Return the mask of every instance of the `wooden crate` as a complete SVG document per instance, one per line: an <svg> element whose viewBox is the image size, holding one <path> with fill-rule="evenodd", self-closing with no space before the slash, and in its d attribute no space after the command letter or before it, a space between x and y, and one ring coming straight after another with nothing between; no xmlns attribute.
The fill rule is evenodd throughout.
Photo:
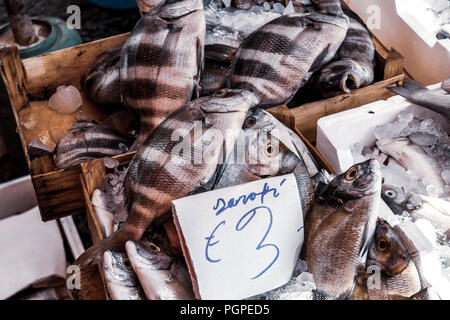
<svg viewBox="0 0 450 320"><path fill-rule="evenodd" d="M82 80L90 67L104 51L123 44L129 35L123 34L24 60L20 59L16 48L7 48L0 50L1 73L7 88L22 144L26 155L38 201L42 218L45 221L84 212L83 192L79 178L81 171L80 166L63 170L55 170L53 164L32 166L25 148L33 138L39 138L52 148L56 145L50 138L49 130L59 128L66 132L78 118L100 121L105 120L106 114L92 103L82 91L83 104L77 113L68 115L56 113L47 107L49 98L60 85L73 85L81 89ZM336 97L307 104L288 110L284 108L275 108L274 112L278 118L305 135L311 143L315 142L316 123L320 117L388 97L393 94L385 88L400 82L403 78L402 70L403 59L394 49L390 53L374 38L377 51L377 82L367 87ZM23 126L31 119L37 121L37 126L29 130Z"/></svg>

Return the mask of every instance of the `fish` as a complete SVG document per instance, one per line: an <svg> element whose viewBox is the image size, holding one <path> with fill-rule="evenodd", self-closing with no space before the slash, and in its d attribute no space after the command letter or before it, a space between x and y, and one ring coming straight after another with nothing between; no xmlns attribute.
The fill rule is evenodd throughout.
<svg viewBox="0 0 450 320"><path fill-rule="evenodd" d="M125 247L133 269L137 275L147 298L150 300L194 300L194 294L191 288L186 287L177 276L183 269L176 268L175 259L156 245L150 242L127 241ZM184 269L184 273L187 273L187 269Z"/></svg>
<svg viewBox="0 0 450 320"><path fill-rule="evenodd" d="M140 127L138 135L131 150L135 151L144 142L146 137L166 118L189 101L198 87L204 58L205 20L203 9L203 4L201 0L185 0L177 2L168 1L152 10L138 21L124 45L120 62L120 90L123 103L134 116L139 119Z"/></svg>
<svg viewBox="0 0 450 320"><path fill-rule="evenodd" d="M165 0L136 0L141 16L143 16L145 15L154 9L164 4Z"/></svg>
<svg viewBox="0 0 450 320"><path fill-rule="evenodd" d="M450 93L450 77L446 79L441 83L441 88L448 93Z"/></svg>
<svg viewBox="0 0 450 320"><path fill-rule="evenodd" d="M113 210L110 208L111 206L106 198L106 195L99 189L95 189L92 195L91 200L92 205L93 209L98 221L103 237L106 237L112 234L114 230L114 217Z"/></svg>
<svg viewBox="0 0 450 320"><path fill-rule="evenodd" d="M348 18L342 11L339 0L330 0L324 1L314 0L313 2L317 10L313 12L295 13L280 16L264 25L249 35L243 42L234 57L227 87L234 88L252 88L260 100L260 107L269 107L289 102L295 94L308 80L315 71L319 70L333 58L344 40L348 27Z"/></svg>
<svg viewBox="0 0 450 320"><path fill-rule="evenodd" d="M126 240L139 240L145 231L155 218L162 215L171 209L171 201L187 196L202 185L206 185L215 178L218 165L227 159L232 150L248 110L258 105L259 101L252 92L244 90L223 89L209 96L199 98L192 101L172 114L155 129L136 153L130 164L125 178L124 191L129 215L123 227L109 237L104 239L84 252L74 263L88 274L99 257L107 250L123 252ZM180 138L187 143L186 157L181 156L181 149L186 144L180 143ZM219 132L222 137L227 137L226 144L232 147L224 148L224 139L213 139ZM192 159L192 153L197 154L200 150L201 159ZM193 134L200 129L201 136ZM194 141L190 141L193 135Z"/></svg>
<svg viewBox="0 0 450 320"><path fill-rule="evenodd" d="M384 185L382 187L382 198L396 215L401 215L405 213L409 214L414 221L418 219L426 219L432 224L434 228L443 234L450 232L450 204L447 200L428 196L412 192L406 192L398 186Z"/></svg>
<svg viewBox="0 0 450 320"><path fill-rule="evenodd" d="M418 105L439 113L446 117L450 117L450 95L440 93L431 91L424 86L420 83L414 80L406 78L408 79L404 79L403 83L401 87L396 87L394 86L388 87L389 90L399 95L404 97L408 100Z"/></svg>
<svg viewBox="0 0 450 320"><path fill-rule="evenodd" d="M387 138L378 140L376 144L379 150L396 160L405 170L413 170L418 174L419 178L423 180L426 185L433 185L443 192L445 183L441 175L441 168L438 162L433 155L427 152L422 148L411 142L409 138L405 137L399 137L397 138Z"/></svg>
<svg viewBox="0 0 450 320"><path fill-rule="evenodd" d="M132 268L129 260L126 254L116 252L106 251L103 257L103 268L106 287L111 300L145 300L145 296L138 279Z"/></svg>
<svg viewBox="0 0 450 320"><path fill-rule="evenodd" d="M83 82L84 92L97 104L101 106L114 105L121 105L120 84L120 59L122 50L121 46L107 50L100 56L97 61L89 70Z"/></svg>
<svg viewBox="0 0 450 320"><path fill-rule="evenodd" d="M68 132L59 142L54 149L56 166L60 169L70 168L88 160L122 154L128 150L128 144L127 140L114 130L106 126L98 124L94 121L80 120L74 123Z"/></svg>
<svg viewBox="0 0 450 320"><path fill-rule="evenodd" d="M306 259L308 270L313 276L318 292L328 299L347 299L352 292L355 285L355 280L359 266L364 263L375 229L381 197L381 177L380 164L375 160L371 159L355 165L335 178L317 195L312 209L305 219L305 240L302 254Z"/></svg>
<svg viewBox="0 0 450 320"><path fill-rule="evenodd" d="M218 90L226 87L226 81L227 75L230 69L230 67L209 59L205 59L205 65L200 81L200 89L201 87L200 94L201 96L208 95Z"/></svg>
<svg viewBox="0 0 450 320"><path fill-rule="evenodd" d="M368 296L369 300L389 300L410 299L428 288L429 286L424 279L420 262L420 257L416 249L412 243L398 226L393 227L383 219L378 219L374 239L370 247L365 267L376 266L380 272L380 277L377 282L367 286Z"/></svg>
<svg viewBox="0 0 450 320"><path fill-rule="evenodd" d="M319 71L315 85L322 96L326 98L344 93L348 93L355 89L366 86L372 83L374 79L375 53L375 47L372 41L371 33L360 17L351 11L344 3L342 6L344 13L349 17L349 27L345 38L337 53L337 57L331 62Z"/></svg>
<svg viewBox="0 0 450 320"><path fill-rule="evenodd" d="M318 172L317 165L304 144L298 136L269 113L259 108L249 111L235 146L232 155L222 168L213 189L218 189L285 174L294 173L298 186L303 212L308 212L312 206L314 193L311 177Z"/></svg>

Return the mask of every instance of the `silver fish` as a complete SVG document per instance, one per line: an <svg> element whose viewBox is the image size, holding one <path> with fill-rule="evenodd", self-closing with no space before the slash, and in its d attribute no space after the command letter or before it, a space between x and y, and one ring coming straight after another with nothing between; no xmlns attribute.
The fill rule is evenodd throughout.
<svg viewBox="0 0 450 320"><path fill-rule="evenodd" d="M91 121L80 120L74 123L68 133L60 140L55 149L56 157L55 161L57 168L62 169L72 167L88 160L121 154L127 151L128 147L126 139L121 136L118 132L110 128Z"/></svg>
<svg viewBox="0 0 450 320"><path fill-rule="evenodd" d="M422 219L428 220L437 230L443 234L445 234L450 231L450 202L443 199L427 196L415 193L406 193L402 188L395 186L383 185L382 190L382 197L394 213L400 215L406 212L410 215L413 220Z"/></svg>
<svg viewBox="0 0 450 320"><path fill-rule="evenodd" d="M199 98L187 104L172 114L162 123L158 126L136 153L129 167L124 185L129 214L128 218L123 227L114 234L91 247L80 256L75 263L89 271L90 267L106 250L123 251L126 240L139 240L151 222L171 209L171 201L188 195L201 186L206 184L213 179L219 164L230 154L249 109L258 104L258 99L251 92L240 90L228 90L224 89L210 96ZM180 137L186 142L191 141L188 145L187 159L180 156L180 152L173 149L180 145ZM223 137L227 137L226 144L232 147L224 149L224 139L215 139L218 131ZM192 154L199 154L202 158L197 163L191 158ZM203 133L201 137L195 138L194 131L200 129ZM196 140L190 141L192 134Z"/></svg>
<svg viewBox="0 0 450 320"><path fill-rule="evenodd" d="M446 79L442 82L441 87L442 89L448 93L450 93L450 77Z"/></svg>
<svg viewBox="0 0 450 320"><path fill-rule="evenodd" d="M407 170L414 170L423 181L425 178L425 185L431 184L443 192L445 183L441 176L441 168L438 162L433 155L428 153L422 148L413 143L408 138L400 137L398 138L388 139L381 139L376 142L377 146L383 153L387 154L398 162Z"/></svg>
<svg viewBox="0 0 450 320"><path fill-rule="evenodd" d="M334 178L320 194L316 195L316 199L312 210L306 217L304 251L308 267L308 272L312 273L317 288L326 298L339 299L347 299L353 289L358 268L365 260L370 243L374 234L380 201L381 185L381 177L380 166L376 160L368 160L352 167L346 172Z"/></svg>
<svg viewBox="0 0 450 320"><path fill-rule="evenodd" d="M245 183L279 175L294 173L297 181L303 212L308 212L312 204L314 195L311 177L318 172L316 164L301 139L287 127L276 119L269 113L261 109L257 109L249 112L244 123L243 129L235 145L234 151L227 162L223 167L218 177L218 181L212 189L217 189ZM283 140L289 145L284 144Z"/></svg>
<svg viewBox="0 0 450 320"><path fill-rule="evenodd" d="M332 59L338 50L344 39L348 28L348 19L343 13L338 0L318 1L313 1L319 11L304 13L296 13L282 16L273 20L256 30L245 39L234 58L229 83L230 88L250 88L256 93L260 100L261 106L271 106L286 103L290 100L300 87L302 87L314 72L320 69Z"/></svg>
<svg viewBox="0 0 450 320"><path fill-rule="evenodd" d="M147 298L151 300L194 300L194 295L192 289L188 288L179 280L175 272L180 273L183 269L179 268L174 269L175 259L162 250L161 248L150 242L144 242L128 241L125 246L127 254L129 258L134 271L137 275ZM184 268L184 273L187 273L187 269Z"/></svg>
<svg viewBox="0 0 450 320"><path fill-rule="evenodd" d="M114 230L114 216L113 211L110 204L107 199L103 191L99 189L95 189L92 195L91 200L92 205L93 209L98 221L103 237L106 237L112 234Z"/></svg>
<svg viewBox="0 0 450 320"><path fill-rule="evenodd" d="M106 286L109 295L112 300L144 300L145 296L143 291L127 257L125 254L116 252L106 251L103 257L103 267Z"/></svg>
<svg viewBox="0 0 450 320"><path fill-rule="evenodd" d="M403 81L402 87L388 87L388 89L395 93L404 97L410 101L414 103L427 108L434 111L442 114L448 118L450 115L450 95L433 92L428 89L417 81L408 78Z"/></svg>
<svg viewBox="0 0 450 320"><path fill-rule="evenodd" d="M128 108L140 121L140 130L132 150L137 149L151 132L165 119L171 114L189 101L199 80L203 62L204 51L205 21L202 0L184 0L177 2L166 1L163 6L157 7L139 20L123 47L120 75L121 81L121 93L123 102Z"/></svg>
<svg viewBox="0 0 450 320"><path fill-rule="evenodd" d="M121 105L120 86L120 58L122 50L122 47L117 47L109 50L102 54L94 65L90 69L83 83L84 90L89 97L98 105Z"/></svg>

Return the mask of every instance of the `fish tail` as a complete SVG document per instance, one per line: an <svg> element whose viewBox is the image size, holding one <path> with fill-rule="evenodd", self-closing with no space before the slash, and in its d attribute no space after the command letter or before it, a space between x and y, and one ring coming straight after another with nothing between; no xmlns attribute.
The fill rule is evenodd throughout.
<svg viewBox="0 0 450 320"><path fill-rule="evenodd" d="M418 82L412 79L406 78L403 82L403 88L407 89L411 91L417 91L428 90L425 86Z"/></svg>
<svg viewBox="0 0 450 320"><path fill-rule="evenodd" d="M414 92L402 87L398 87L392 86L390 87L388 87L388 89L396 94L406 98L412 98L412 97L414 94Z"/></svg>
<svg viewBox="0 0 450 320"><path fill-rule="evenodd" d="M103 257L104 252L108 251L124 252L125 248L125 242L128 240L139 240L140 235L136 236L131 232L127 232L126 226L94 245L84 252L73 264L81 267L79 268L87 267L91 265L95 264L100 261Z"/></svg>

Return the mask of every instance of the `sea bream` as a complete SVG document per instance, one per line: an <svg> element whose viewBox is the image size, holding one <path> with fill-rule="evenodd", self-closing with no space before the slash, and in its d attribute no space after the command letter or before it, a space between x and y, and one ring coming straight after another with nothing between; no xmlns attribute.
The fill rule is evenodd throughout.
<svg viewBox="0 0 450 320"><path fill-rule="evenodd" d="M208 95L218 90L226 87L226 81L227 75L230 69L230 65L225 65L214 60L206 59L204 69L200 81L200 89L201 87L200 94L201 96Z"/></svg>
<svg viewBox="0 0 450 320"><path fill-rule="evenodd" d="M188 102L199 82L204 56L205 22L202 0L185 0L177 2L168 0L162 5L156 7L138 21L127 40L122 51L120 72L122 101L128 108L140 121L140 128L138 136L132 149L136 150L153 130L172 113Z"/></svg>
<svg viewBox="0 0 450 320"><path fill-rule="evenodd" d="M375 50L370 31L361 19L343 4L343 11L349 18L349 27L345 38L337 53L337 58L319 71L318 79L316 85L322 96L327 97L334 96L343 93L348 93L352 90L369 85L373 82L374 78Z"/></svg>
<svg viewBox="0 0 450 320"><path fill-rule="evenodd" d="M111 300L145 300L145 295L133 270L126 254L117 252L105 251L103 258L103 266L105 282L108 293Z"/></svg>
<svg viewBox="0 0 450 320"><path fill-rule="evenodd" d="M190 278L186 267L179 267L175 258L153 243L149 242L128 241L125 246L128 257L134 270L138 277L146 296L150 300L194 300L194 294L190 285ZM183 283L183 279L188 279L189 283Z"/></svg>
<svg viewBox="0 0 450 320"><path fill-rule="evenodd" d="M450 117L450 95L432 91L428 89L420 83L414 80L407 78L406 80L405 78L401 87L388 87L388 89L395 93L404 97L410 101L416 104L442 114L443 115L448 118Z"/></svg>
<svg viewBox="0 0 450 320"><path fill-rule="evenodd" d="M84 90L89 97L98 105L121 105L120 84L120 60L122 49L122 47L117 47L108 50L101 55L100 56L95 64L89 70L83 84Z"/></svg>
<svg viewBox="0 0 450 320"><path fill-rule="evenodd" d="M205 185L214 178L219 164L226 160L231 152L249 109L256 106L259 101L252 92L240 90L230 90L224 89L209 96L196 99L187 104L172 114L156 128L137 152L130 164L124 183L124 188L129 215L123 227L114 234L91 247L80 256L75 263L84 267L96 261L106 250L123 251L125 242L129 240L139 240L151 222L171 209L171 201L188 195L201 186ZM226 137L226 145L231 147L224 149L224 137ZM188 148L181 152L184 145ZM200 134L194 134L198 130ZM218 137L219 132L222 138Z"/></svg>
<svg viewBox="0 0 450 320"><path fill-rule="evenodd" d="M313 1L317 11L284 15L271 21L250 34L244 41L238 50L233 61L229 83L230 88L251 88L256 93L260 100L261 106L272 106L287 103L301 86L302 87L314 72L320 69L334 57L345 37L348 27L348 18L342 11L339 0L332 0L322 1Z"/></svg>
<svg viewBox="0 0 450 320"><path fill-rule="evenodd" d="M249 112L235 146L234 151L227 162L221 169L213 189L218 189L245 183L279 175L294 173L298 186L303 212L308 212L312 205L314 193L311 177L318 172L317 166L306 147L299 137L283 124L276 119L269 113L261 109L257 109Z"/></svg>
<svg viewBox="0 0 450 320"><path fill-rule="evenodd" d="M324 188L316 196L315 202L311 211L305 218L305 240L302 254L305 256L308 267L308 272L312 274L318 291L327 299L347 299L353 290L358 268L364 262L375 230L381 196L381 177L380 166L376 160L368 160L352 167L344 173L336 177Z"/></svg>
<svg viewBox="0 0 450 320"><path fill-rule="evenodd" d="M374 239L370 247L366 263L366 268L375 267L380 271L380 278L375 281L370 281L367 287L368 297L369 300L388 300L409 299L421 297L427 299L427 294L428 284L424 278L419 254L413 243L407 237L403 231L398 226L392 227L386 220L378 219Z"/></svg>
<svg viewBox="0 0 450 320"><path fill-rule="evenodd" d="M393 158L407 170L413 170L418 174L419 178L423 180L425 185L432 185L438 188L442 194L445 183L441 175L441 168L439 163L432 154L428 153L422 148L411 142L409 138L405 137L400 137L398 138L387 138L378 140L376 144L379 150Z"/></svg>
<svg viewBox="0 0 450 320"><path fill-rule="evenodd" d="M127 151L128 147L128 143L126 139L114 130L106 126L98 124L93 121L79 120L73 124L71 128L68 132L58 143L54 151L56 155L55 160L57 168L62 169L72 167L81 163L92 159L101 158L118 155Z"/></svg>

